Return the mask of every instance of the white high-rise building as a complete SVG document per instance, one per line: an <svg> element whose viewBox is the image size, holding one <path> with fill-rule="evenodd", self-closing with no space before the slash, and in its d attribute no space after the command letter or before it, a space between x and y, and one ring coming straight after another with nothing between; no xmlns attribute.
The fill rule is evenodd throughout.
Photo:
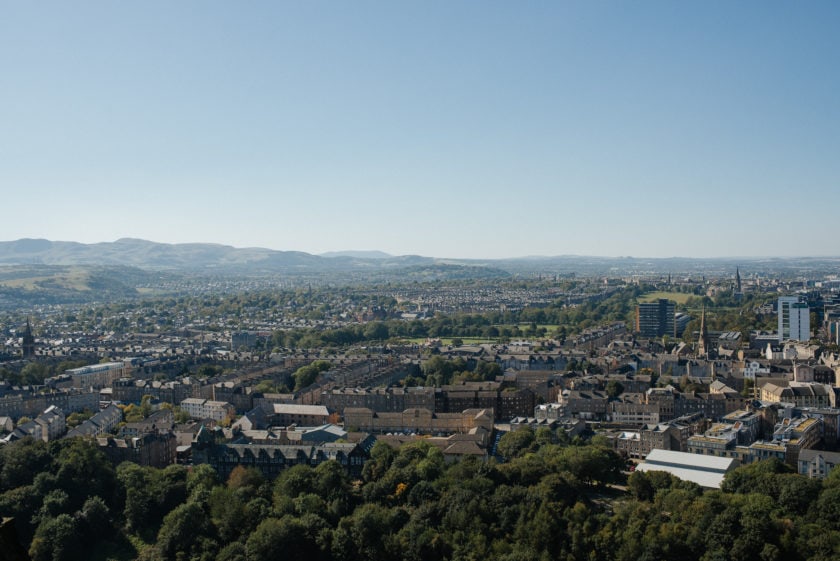
<svg viewBox="0 0 840 561"><path fill-rule="evenodd" d="M778 298L778 329L779 343L786 340L809 341L811 337L810 332L810 310L807 303L799 297L795 296L786 296Z"/></svg>

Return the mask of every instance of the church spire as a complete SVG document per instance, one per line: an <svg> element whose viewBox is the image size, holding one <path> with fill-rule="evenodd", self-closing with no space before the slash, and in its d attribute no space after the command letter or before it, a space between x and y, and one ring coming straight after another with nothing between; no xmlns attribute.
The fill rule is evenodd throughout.
<svg viewBox="0 0 840 561"><path fill-rule="evenodd" d="M25 358L31 357L35 355L35 339L32 333L30 318L27 317L26 327L21 342L22 356Z"/></svg>
<svg viewBox="0 0 840 561"><path fill-rule="evenodd" d="M702 309L701 316L701 320L699 337L698 341L697 354L699 356L707 356L709 351L708 347L709 343L709 339L705 321L705 303Z"/></svg>

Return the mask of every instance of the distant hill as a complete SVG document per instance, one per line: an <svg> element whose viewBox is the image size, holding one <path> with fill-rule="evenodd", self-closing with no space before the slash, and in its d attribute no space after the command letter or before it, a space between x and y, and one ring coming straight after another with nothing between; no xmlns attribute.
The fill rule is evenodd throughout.
<svg viewBox="0 0 840 561"><path fill-rule="evenodd" d="M173 278L167 273L154 272L132 267L69 266L32 264L34 265L10 265L0 266L0 309L12 309L34 305L75 304L97 301L110 301L134 298L140 296L141 292L137 287L157 285Z"/></svg>
<svg viewBox="0 0 840 561"><path fill-rule="evenodd" d="M194 281L222 276L232 278L274 278L278 276L328 280L335 283L384 282L407 278L416 281L448 280L478 278L503 278L511 273L484 263L429 258L415 255L393 256L377 251L353 252L337 252L328 257L293 251L279 251L262 248L238 248L216 244L165 244L126 238L112 242L89 244L32 239L0 243L0 309L11 309L34 305L110 301L156 294L171 294L195 286Z"/></svg>
<svg viewBox="0 0 840 561"><path fill-rule="evenodd" d="M328 252L320 254L321 257L329 258L342 257L348 257L366 259L388 259L394 256L384 252L375 250L367 251L359 251L349 250L347 251L338 251Z"/></svg>
<svg viewBox="0 0 840 561"><path fill-rule="evenodd" d="M86 265L109 266L129 266L147 269L168 270L195 270L256 268L276 269L318 267L324 259L302 252L272 250L261 248L235 248L231 246L204 243L170 244L157 243L138 239L124 238L113 242L90 244L32 239L25 239L9 242L0 242L0 264L29 265L37 264L71 266Z"/></svg>
<svg viewBox="0 0 840 561"><path fill-rule="evenodd" d="M281 251L264 248L239 248L218 244L198 243L168 244L124 237L113 242L89 244L41 239L23 239L0 243L0 266L30 267L34 266L65 267L137 268L142 270L178 273L246 276L279 274L320 274L327 273L372 274L379 272L386 274L408 267L431 266L441 261L432 258L413 255L395 256L379 251L355 251L333 252L322 256L296 251ZM459 264L472 267L478 264L464 261Z"/></svg>
<svg viewBox="0 0 840 561"><path fill-rule="evenodd" d="M518 274L563 275L568 274L613 276L670 274L697 275L708 274L719 275L734 274L735 266L740 266L742 273L771 271L802 274L815 271L833 270L840 266L840 259L832 257L772 258L741 258L697 259L677 257L669 258L607 257L569 255L502 259L445 259L412 255L393 256L377 250L328 252L319 256L297 251L281 251L264 248L236 248L228 245L201 243L167 244L131 238L124 238L111 242L88 244L40 239L23 239L0 243L0 265L31 266L35 265L73 267L123 267L179 273L246 275L347 273L365 281L369 276L392 275L411 268L413 274L420 274L423 267L450 265L456 266L428 272L435 277L442 273L460 278L472 272L479 276L495 275L499 272Z"/></svg>

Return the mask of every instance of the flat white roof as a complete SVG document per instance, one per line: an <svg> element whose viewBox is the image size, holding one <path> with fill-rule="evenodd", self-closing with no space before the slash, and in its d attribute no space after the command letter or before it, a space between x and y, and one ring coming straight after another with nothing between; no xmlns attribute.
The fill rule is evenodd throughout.
<svg viewBox="0 0 840 561"><path fill-rule="evenodd" d="M636 466L636 471L646 472L655 471L663 471L669 473L682 480L694 482L702 487L716 489L721 487L725 474L721 473L707 472L690 469L678 468L674 467L643 463Z"/></svg>
<svg viewBox="0 0 840 561"><path fill-rule="evenodd" d="M689 453L654 449L648 455L644 463L639 464L636 469L643 472L662 471L669 473L680 479L693 482L703 487L710 488L720 488L726 473L738 466L738 461L733 458L726 458Z"/></svg>
<svg viewBox="0 0 840 561"><path fill-rule="evenodd" d="M650 452L646 458L645 463L654 464L667 464L690 469L697 469L707 471L717 471L724 473L734 468L738 463L735 459L667 450L655 449Z"/></svg>

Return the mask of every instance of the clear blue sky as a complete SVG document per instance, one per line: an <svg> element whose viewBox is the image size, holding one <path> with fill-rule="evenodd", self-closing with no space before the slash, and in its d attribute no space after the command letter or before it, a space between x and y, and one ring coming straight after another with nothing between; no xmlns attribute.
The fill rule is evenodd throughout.
<svg viewBox="0 0 840 561"><path fill-rule="evenodd" d="M840 2L459 1L421 2L169 2L7 2L0 0L0 240L34 237L92 243L132 236L161 242L207 242L313 252L373 248L397 254L479 258L563 254L662 256L839 255L837 215L840 199Z"/></svg>

